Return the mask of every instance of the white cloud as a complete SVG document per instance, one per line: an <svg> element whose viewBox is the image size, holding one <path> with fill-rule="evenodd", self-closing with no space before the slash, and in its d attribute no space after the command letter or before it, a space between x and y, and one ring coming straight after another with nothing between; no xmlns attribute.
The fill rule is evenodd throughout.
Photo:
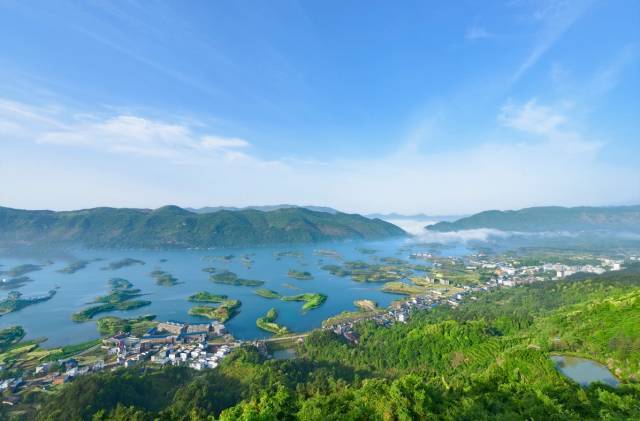
<svg viewBox="0 0 640 421"><path fill-rule="evenodd" d="M535 99L531 99L523 105L519 106L512 103L509 103L502 108L497 120L503 125L508 127L527 132L547 135L555 132L560 125L567 120L563 115L558 113L550 107L539 105Z"/></svg>
<svg viewBox="0 0 640 421"><path fill-rule="evenodd" d="M468 28L465 34L465 39L472 41L482 39L489 38L494 35L485 29L485 28L475 25L469 28Z"/></svg>
<svg viewBox="0 0 640 421"><path fill-rule="evenodd" d="M561 148L570 153L592 153L597 151L603 146L603 142L586 138L580 133L567 127L569 118L563 113L571 107L571 103L565 103L559 107L539 104L536 99L532 99L521 105L510 102L503 106L498 116L498 122L502 125L527 134L533 134L546 141L554 144L555 148Z"/></svg>
<svg viewBox="0 0 640 421"><path fill-rule="evenodd" d="M243 148L249 146L249 144L246 140L238 138L228 138L217 136L204 136L201 142L201 146L206 149L213 149L236 148Z"/></svg>
<svg viewBox="0 0 640 421"><path fill-rule="evenodd" d="M19 138L32 139L41 144L86 148L104 152L161 158L181 163L205 160L212 157L223 157L230 159L248 158L248 155L235 152L239 148L249 148L250 142L236 137L226 137L205 132L201 134L201 129L184 123L172 123L129 114L124 114L106 117L98 114L84 114L50 108L42 108L0 99L0 127L6 135Z"/></svg>

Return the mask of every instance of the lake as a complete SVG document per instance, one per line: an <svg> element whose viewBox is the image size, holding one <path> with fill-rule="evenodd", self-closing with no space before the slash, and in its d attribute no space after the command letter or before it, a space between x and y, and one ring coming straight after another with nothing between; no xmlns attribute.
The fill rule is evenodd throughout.
<svg viewBox="0 0 640 421"><path fill-rule="evenodd" d="M61 287L52 299L0 317L0 328L21 324L27 332L27 338L48 337L45 347L52 347L99 338L94 319L110 315L129 317L144 314L156 314L158 320L202 321L204 319L187 315L193 304L186 300L193 292L204 291L227 295L242 302L239 313L225 324L230 332L238 339L268 338L271 334L258 329L254 321L274 306L279 312L278 322L294 332L301 332L320 327L322 320L346 310L356 310L352 301L360 299L372 299L384 307L400 296L381 292L382 283L361 283L335 276L321 269L324 264L341 263L331 256L317 254L318 250L328 249L338 253L346 260L374 261L375 256L408 258L410 252L427 250L406 238L374 242L352 241L330 243L205 250L97 250L75 249L31 256L0 255L0 270L8 270L18 265L47 263L44 269L26 274L34 280L17 289L27 297L44 293L57 286ZM130 281L145 294L139 299L150 300L153 304L132 311L101 313L90 322L76 323L71 320L71 315L83 308L97 296L109 294L108 280L115 277L124 278ZM306 312L301 311L302 303L266 299L255 294L251 287L215 284L202 269L209 266L238 273L238 277L265 281L264 287L286 296L308 292L318 292L328 295L326 303L319 308ZM175 276L181 283L171 287L157 285L149 273L155 270L163 270ZM75 260L101 259L72 274L64 274L57 271ZM129 266L114 270L102 270L107 264L125 258L139 259L146 264ZM438 250L445 256L460 256L469 252L460 244ZM287 277L289 269L312 272L313 280L298 280ZM288 251L298 253L301 257L284 256L277 259L276 254ZM249 267L241 258L249 255L253 262ZM362 248L379 250L374 254L362 253ZM235 255L228 262L218 258L226 255ZM9 291L0 291L0 296L4 299Z"/></svg>
<svg viewBox="0 0 640 421"><path fill-rule="evenodd" d="M607 367L599 363L588 359L570 356L555 355L550 357L555 364L557 369L563 374L582 386L588 386L592 383L597 382L601 382L614 387L618 385L618 381L609 370Z"/></svg>

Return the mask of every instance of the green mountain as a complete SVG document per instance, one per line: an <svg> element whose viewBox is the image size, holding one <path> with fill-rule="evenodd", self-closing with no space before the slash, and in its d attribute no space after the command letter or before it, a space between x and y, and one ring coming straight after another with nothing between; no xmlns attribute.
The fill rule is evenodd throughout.
<svg viewBox="0 0 640 421"><path fill-rule="evenodd" d="M89 247L124 248L203 248L221 246L237 246L282 243L309 243L330 240L353 239L376 239L406 235L403 230L392 224L379 220L372 220L356 214L317 212L302 208L288 208L265 212L256 210L220 211L203 214L194 213L176 206L166 206L155 210L135 209L98 208L66 212L19 210L0 207L0 243L9 244L38 245L79 244Z"/></svg>
<svg viewBox="0 0 640 421"><path fill-rule="evenodd" d="M640 232L640 206L602 207L535 207L512 211L504 211L492 210L483 212L451 222L441 222L426 227L427 230L444 232L483 228L488 228L509 231L534 232L539 231L585 231L608 230L613 231Z"/></svg>

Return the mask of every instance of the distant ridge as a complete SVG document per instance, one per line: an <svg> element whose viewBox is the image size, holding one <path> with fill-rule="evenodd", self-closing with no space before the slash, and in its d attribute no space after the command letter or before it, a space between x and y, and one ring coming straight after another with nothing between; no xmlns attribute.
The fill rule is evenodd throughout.
<svg viewBox="0 0 640 421"><path fill-rule="evenodd" d="M405 215L407 214L389 213L384 214L380 213L373 213L364 215L369 218L376 218L386 220L424 220L451 221L459 219L467 215L429 215L422 213Z"/></svg>
<svg viewBox="0 0 640 421"><path fill-rule="evenodd" d="M402 229L390 223L377 219L372 220L356 214L318 212L302 208L283 208L266 212L252 209L233 211L223 210L200 214L175 206L166 206L153 210L147 209L101 208L61 212L42 210L20 210L0 207L0 244L41 245L77 244L97 248L202 248L287 243L310 243L322 241L349 239L378 239L407 235Z"/></svg>
<svg viewBox="0 0 640 421"><path fill-rule="evenodd" d="M593 231L604 230L640 233L640 205L632 206L600 207L534 207L517 210L502 211L494 210L486 211L451 222L441 222L425 227L427 230L444 232L483 228L488 228L506 231L534 232L543 231Z"/></svg>
<svg viewBox="0 0 640 421"><path fill-rule="evenodd" d="M187 207L185 209L195 213L203 214L207 213L211 213L223 210L235 211L246 210L272 211L281 209L294 208L302 208L318 212L323 212L333 214L340 212L337 210L329 207L317 206L304 206L285 204L281 204L279 205L266 205L258 206L236 207L223 206L211 207L191 208Z"/></svg>

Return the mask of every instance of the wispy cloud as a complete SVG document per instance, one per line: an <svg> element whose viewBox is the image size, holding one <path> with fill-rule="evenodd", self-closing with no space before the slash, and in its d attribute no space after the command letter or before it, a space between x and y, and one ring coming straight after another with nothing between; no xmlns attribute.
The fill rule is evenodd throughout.
<svg viewBox="0 0 640 421"><path fill-rule="evenodd" d="M547 135L556 131L559 125L565 122L566 118L548 106L539 105L536 99L532 99L522 105L518 105L511 102L502 107L498 120L502 125L526 132Z"/></svg>
<svg viewBox="0 0 640 421"><path fill-rule="evenodd" d="M568 117L563 113L571 106L566 104L561 107L554 107L547 105L542 105L534 98L522 104L517 104L510 102L503 106L498 116L498 122L502 125L527 134L536 135L544 141L552 143L557 147L578 153L590 153L598 151L603 145L603 142L586 138L582 133L567 127Z"/></svg>
<svg viewBox="0 0 640 421"><path fill-rule="evenodd" d="M106 116L99 113L80 113L53 108L39 107L0 99L0 126L7 135L14 137L34 140L38 143L84 148L111 153L128 154L160 158L183 163L193 162L213 157L235 159L246 156L238 150L252 146L246 139L222 136L185 123L168 122L129 114L121 114Z"/></svg>
<svg viewBox="0 0 640 421"><path fill-rule="evenodd" d="M623 73L628 66L638 58L638 44L628 44L615 54L613 58L606 64L599 68L589 85L589 93L593 96L597 96L606 94L617 86Z"/></svg>
<svg viewBox="0 0 640 421"><path fill-rule="evenodd" d="M465 35L465 39L472 41L489 38L493 37L494 35L483 27L477 25L473 25L467 29Z"/></svg>
<svg viewBox="0 0 640 421"><path fill-rule="evenodd" d="M511 78L511 82L516 82L554 45L589 8L593 4L594 0L582 0L578 1L560 0L551 0L542 3L540 7L534 11L532 17L541 26L533 46L525 58Z"/></svg>

